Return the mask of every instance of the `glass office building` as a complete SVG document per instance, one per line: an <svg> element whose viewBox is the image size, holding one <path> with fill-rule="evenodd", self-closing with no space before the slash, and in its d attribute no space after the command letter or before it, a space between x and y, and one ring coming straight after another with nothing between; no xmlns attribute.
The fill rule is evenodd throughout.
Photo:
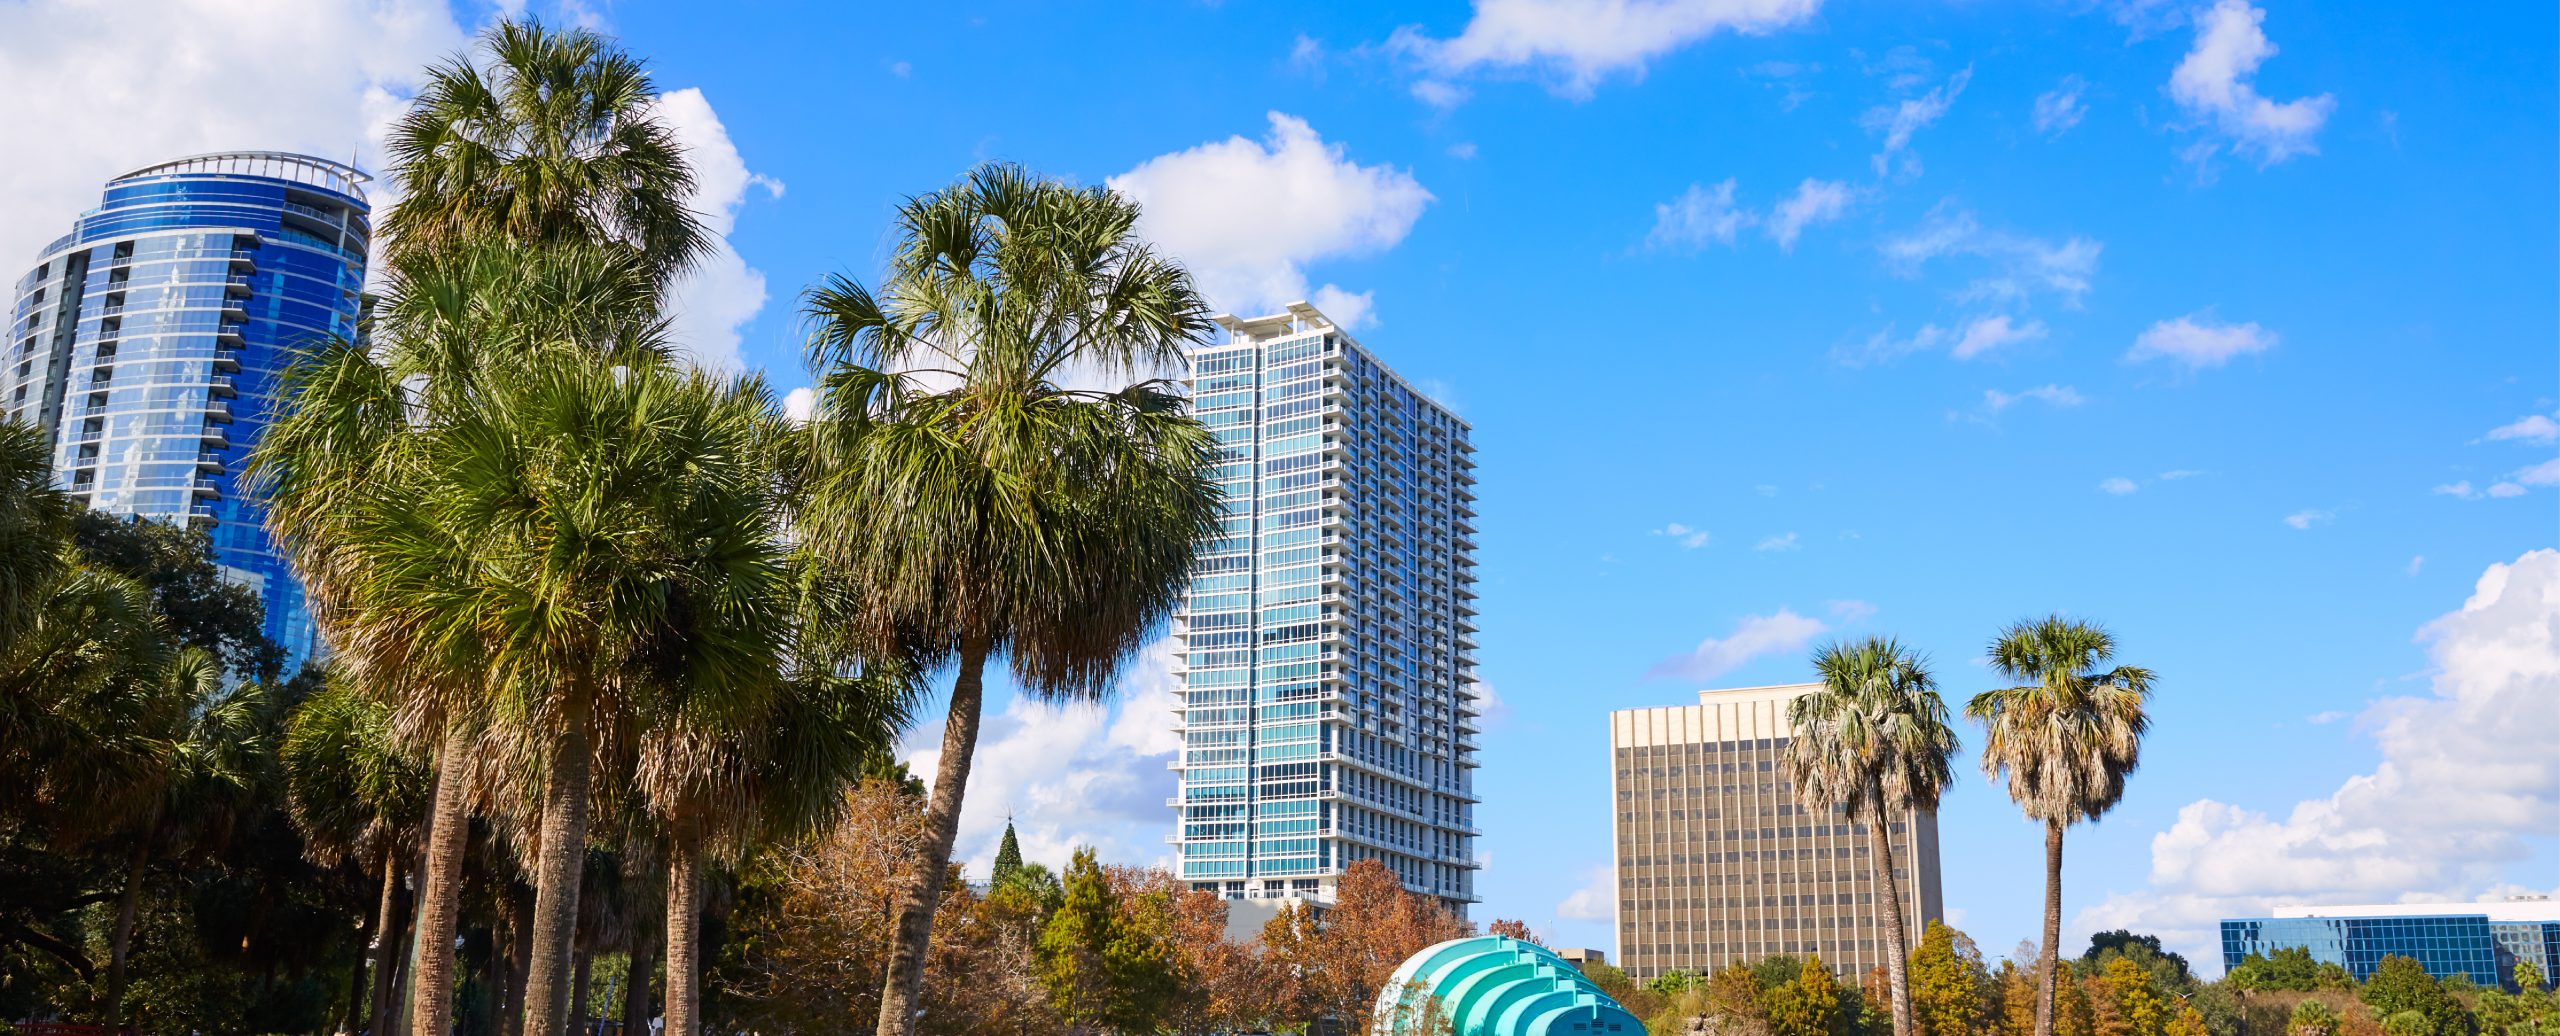
<svg viewBox="0 0 2560 1036"><path fill-rule="evenodd" d="M1178 797L1180 874L1194 886L1240 900L1333 899L1335 879L1354 861L1378 859L1410 888L1462 912L1474 896L1475 634L1473 470L1467 425L1406 383L1315 308L1299 302L1280 315L1220 319L1228 340L1193 353L1190 386L1197 412L1219 438L1227 512L1218 536L1206 544L1174 630L1184 649Z"/></svg>
<svg viewBox="0 0 2560 1036"><path fill-rule="evenodd" d="M2275 917L2223 920L2221 934L2225 968L2236 967L2247 955L2270 955L2275 949L2302 948L2315 960L2342 966L2359 982L2369 979L2385 955L2413 958L2439 979L2461 974L2482 987L2512 986L2515 964L2532 962L2545 976L2546 989L2560 980L2560 905L2540 898L2498 902L2279 908Z"/></svg>
<svg viewBox="0 0 2560 1036"><path fill-rule="evenodd" d="M226 575L260 592L267 606L265 633L288 649L288 669L316 651L316 631L300 588L266 536L262 511L238 491L246 455L258 438L278 376L295 349L319 340L355 336L370 233L364 173L341 163L280 152L234 152L191 157L138 169L108 182L101 207L79 216L71 232L45 247L15 288L0 384L0 412L38 427L53 443L55 483L96 510L207 526Z"/></svg>

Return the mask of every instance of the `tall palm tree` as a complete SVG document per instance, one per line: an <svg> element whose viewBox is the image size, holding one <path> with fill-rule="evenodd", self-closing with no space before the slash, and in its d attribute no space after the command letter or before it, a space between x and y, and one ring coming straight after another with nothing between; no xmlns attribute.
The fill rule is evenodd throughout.
<svg viewBox="0 0 2560 1036"><path fill-rule="evenodd" d="M1887 965L1895 1036L1911 1036L1914 1016L1906 969L1910 940L1888 830L1898 818L1934 811L1952 779L1952 757L1959 743L1926 662L1918 653L1889 638L1871 637L1859 641L1826 645L1813 656L1822 689L1795 698L1789 705L1790 738L1783 758L1800 801L1816 812L1842 814L1868 828L1888 941Z"/></svg>
<svg viewBox="0 0 2560 1036"><path fill-rule="evenodd" d="M667 834L664 1032L669 1036L700 1036L701 1022L700 896L706 866L740 858L752 844L787 842L811 836L842 816L866 761L892 746L917 689L903 665L874 665L857 676L811 675L785 682L760 713L714 718L702 710L669 718L649 733L638 771L652 810Z"/></svg>
<svg viewBox="0 0 2560 1036"><path fill-rule="evenodd" d="M696 181L671 128L654 114L659 95L645 65L606 37L581 29L553 30L531 20L505 20L484 31L479 42L485 66L464 55L430 68L416 99L393 129L388 148L403 194L383 219L393 257L494 238L530 243L618 244L645 256L660 287L708 253L714 238L688 204Z"/></svg>
<svg viewBox="0 0 2560 1036"><path fill-rule="evenodd" d="M416 837L427 813L429 777L424 767L396 740L387 705L368 689L356 684L348 668L325 667L320 688L293 708L278 755L284 770L288 817L302 837L306 856L325 867L351 863L375 876L380 892L369 951L356 971L371 970L371 1023L365 1031L385 1033L392 1015L390 1000L401 922L397 909L404 859L414 854Z"/></svg>
<svg viewBox="0 0 2560 1036"><path fill-rule="evenodd" d="M930 845L912 861L899 911L877 1028L881 1036L912 1034L933 915L941 894L978 735L987 661L1003 654L1023 692L1042 699L1095 700L1107 694L1120 667L1178 600L1199 539L1215 530L1221 502L1213 481L1214 444L1171 385L1145 376L1181 363L1183 346L1207 339L1209 316L1187 273L1138 241L1136 205L1102 188L1074 188L1007 165L986 165L948 189L907 200L897 218L901 238L878 293L840 275L805 299L823 396L812 429L814 469L804 531L823 557L861 591L856 626L877 644L906 650L923 665L957 663L928 816ZM1139 379L1114 392L1082 390L1062 385L1071 369L1089 377Z"/></svg>
<svg viewBox="0 0 2560 1036"><path fill-rule="evenodd" d="M1966 714L1986 727L1982 769L1994 781L2006 780L2008 793L2028 817L2045 823L2046 883L2035 1036L2052 1035L2061 903L2061 878L2065 827L2098 817L2122 799L2126 778L2138 765L2141 738L2148 728L2146 705L2155 674L2136 665L2100 669L2115 655L2113 635L2099 626L2054 615L2018 623L2003 631L1989 648L1994 669L2020 685L1979 693L1966 705Z"/></svg>
<svg viewBox="0 0 2560 1036"><path fill-rule="evenodd" d="M341 342L310 352L288 370L277 416L252 463L257 486L269 500L271 526L309 588L314 608L353 675L397 692L392 723L406 736L438 747L420 877L410 1016L420 1031L441 1033L451 1012L452 969L471 785L491 768L473 746L487 736L499 687L490 640L479 631L429 623L422 608L455 607L467 599L481 547L469 525L437 525L467 515L426 506L437 491L430 450L512 378L562 355L636 367L662 366L670 354L648 265L627 248L486 241L402 254L393 263L373 350Z"/></svg>

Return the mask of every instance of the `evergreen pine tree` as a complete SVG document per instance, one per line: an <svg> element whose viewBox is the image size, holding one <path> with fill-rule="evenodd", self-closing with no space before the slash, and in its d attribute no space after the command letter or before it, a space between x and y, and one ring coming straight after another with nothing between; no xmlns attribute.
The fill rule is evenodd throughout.
<svg viewBox="0 0 2560 1036"><path fill-rule="evenodd" d="M1021 868L1022 860L1017 837L1013 824L1009 819L992 867L990 887L1002 886L1010 876Z"/></svg>

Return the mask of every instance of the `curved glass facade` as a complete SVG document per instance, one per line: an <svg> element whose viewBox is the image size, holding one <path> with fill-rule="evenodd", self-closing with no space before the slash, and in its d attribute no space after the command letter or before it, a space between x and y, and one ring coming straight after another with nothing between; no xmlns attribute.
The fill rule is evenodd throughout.
<svg viewBox="0 0 2560 1036"><path fill-rule="evenodd" d="M15 286L0 409L43 430L54 442L55 483L97 510L208 525L225 574L261 592L267 606L266 633L288 650L288 670L320 648L302 590L266 535L262 512L237 489L248 451L259 438L278 377L297 348L356 333L370 232L363 173L338 163L290 154L251 152L197 156L137 170L108 182L101 206L79 217L71 233L49 245Z"/></svg>

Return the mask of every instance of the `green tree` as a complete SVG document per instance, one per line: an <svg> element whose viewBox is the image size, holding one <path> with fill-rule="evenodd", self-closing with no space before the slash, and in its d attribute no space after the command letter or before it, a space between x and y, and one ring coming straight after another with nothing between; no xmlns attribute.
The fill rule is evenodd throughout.
<svg viewBox="0 0 2560 1036"><path fill-rule="evenodd" d="M1985 1013L1984 994L1990 983L1979 952L1970 938L1935 919L1930 921L1911 957L1908 974L1915 1018L1919 1031L1927 1036L1987 1036L1976 1030Z"/></svg>
<svg viewBox="0 0 2560 1036"><path fill-rule="evenodd" d="M1124 909L1090 847L1075 851L1066 876L1064 901L1042 930L1038 946L1039 978L1059 1021L1073 1032L1153 1033L1181 991L1172 948Z"/></svg>
<svg viewBox="0 0 2560 1036"><path fill-rule="evenodd" d="M2020 685L1976 694L1965 711L1987 729L1981 765L1994 780L2006 780L2008 793L2029 817L2045 824L2046 881L2037 1024L2033 1036L2054 1036L2053 1011L2060 935L2062 848L2067 825L2098 818L2122 798L2126 778L2138 765L2141 738L2150 724L2145 705L2155 676L2150 670L2129 665L2100 669L2115 653L2115 639L2103 628L2056 615L2019 623L2004 631L1989 648L1994 669Z"/></svg>
<svg viewBox="0 0 2560 1036"><path fill-rule="evenodd" d="M1860 641L1829 644L1816 652L1813 662L1822 687L1791 700L1788 717L1794 734L1786 743L1784 761L1801 803L1818 817L1838 815L1865 827L1871 843L1879 913L1883 918L1891 1017L1895 1036L1914 1036L1914 1017L1906 963L1911 946L1890 833L1906 817L1934 811L1952 778L1952 757L1959 744L1924 658L1894 640L1872 636Z"/></svg>
<svg viewBox="0 0 2560 1036"><path fill-rule="evenodd" d="M1008 819L992 868L990 879L991 887L1004 885L1009 877L1023 866L1019 844L1013 823Z"/></svg>
<svg viewBox="0 0 2560 1036"><path fill-rule="evenodd" d="M2326 1003L2316 998L2306 998L2296 1003L2290 1014L2286 1029L2288 1036L2333 1036L2339 1029L2339 1019Z"/></svg>
<svg viewBox="0 0 2560 1036"><path fill-rule="evenodd" d="M645 64L606 37L582 29L552 30L533 20L509 19L486 29L478 42L483 65L467 54L430 68L418 95L392 130L387 149L404 191L382 221L393 257L502 239L535 244L616 245L644 256L655 284L662 288L710 251L714 238L688 205L697 183L672 129L654 112L660 97Z"/></svg>
<svg viewBox="0 0 2560 1036"><path fill-rule="evenodd" d="M36 620L44 596L71 564L64 550L76 509L69 497L52 486L50 444L37 428L14 419L0 418L0 645L12 644L23 628Z"/></svg>
<svg viewBox="0 0 2560 1036"><path fill-rule="evenodd" d="M1841 988L1817 955L1805 958L1792 979L1763 993L1764 1007L1772 1036L1845 1036L1846 1026L1854 1021L1841 1010Z"/></svg>
<svg viewBox="0 0 2560 1036"><path fill-rule="evenodd" d="M2387 1016L2384 1020L2384 1032L2390 1036L2430 1036L2435 1031L2426 1015L2416 1010L2405 1010Z"/></svg>
<svg viewBox="0 0 2560 1036"><path fill-rule="evenodd" d="M2405 1012L2413 1012L2422 1017L2435 1036L2471 1036L2474 1026L2469 1010L2415 959L2399 955L2386 955L2359 992L2359 998L2388 1021Z"/></svg>
<svg viewBox="0 0 2560 1036"><path fill-rule="evenodd" d="M2225 980L2243 990L2308 991L2319 987L2317 965L2306 947L2276 947L2267 956L2251 952L2230 970Z"/></svg>
<svg viewBox="0 0 2560 1036"><path fill-rule="evenodd" d="M889 272L878 293L840 276L806 300L822 393L811 429L817 464L804 533L861 590L863 630L879 643L912 651L922 665L957 663L929 810L931 842L915 859L893 942L877 1030L883 1036L912 1034L929 938L980 729L986 662L1003 655L1021 692L1042 700L1093 700L1109 693L1118 670L1180 598L1199 540L1215 531L1224 504L1212 475L1216 446L1169 383L1141 379L1114 393L1065 387L1069 372L1115 379L1171 367L1210 330L1205 307L1182 268L1153 254L1135 235L1136 206L1104 188L1074 188L1007 165L986 165L955 186L904 203ZM913 375L927 370L953 387L932 392Z"/></svg>
<svg viewBox="0 0 2560 1036"><path fill-rule="evenodd" d="M2113 959L2130 959L2152 975L2155 984L2164 991L2184 990L2193 982L2190 967L2183 955L2164 949L2158 936L2120 929L2092 934L2090 947L2081 957L2080 962L2084 970L2101 973Z"/></svg>
<svg viewBox="0 0 2560 1036"><path fill-rule="evenodd" d="M288 814L309 858L326 866L354 862L375 876L380 890L370 953L362 966L373 972L370 1032L387 1032L393 1014L390 999L401 923L395 914L404 861L415 854L418 830L426 815L429 775L422 765L396 741L386 703L362 689L342 670L322 667L319 689L294 706L278 752L284 773Z"/></svg>
<svg viewBox="0 0 2560 1036"><path fill-rule="evenodd" d="M2512 969L2511 980L2520 991L2530 992L2544 989L2546 980L2542 969L2531 961L2519 960Z"/></svg>

